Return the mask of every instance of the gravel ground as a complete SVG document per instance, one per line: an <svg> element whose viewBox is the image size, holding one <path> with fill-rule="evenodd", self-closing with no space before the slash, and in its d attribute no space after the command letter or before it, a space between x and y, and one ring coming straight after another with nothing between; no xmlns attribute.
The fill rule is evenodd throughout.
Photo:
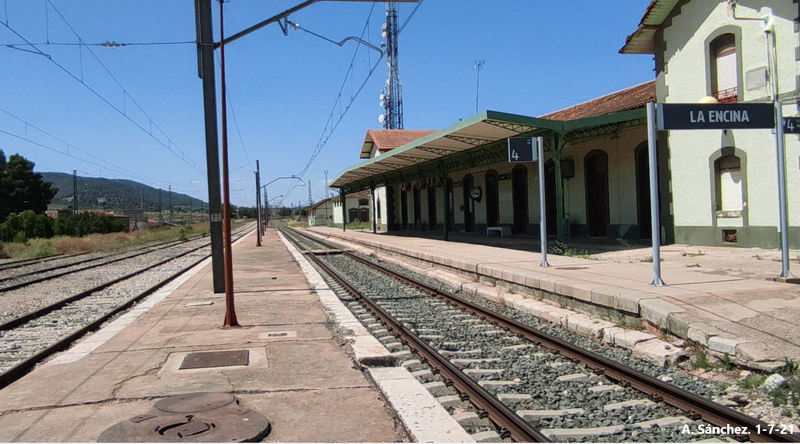
<svg viewBox="0 0 800 444"><path fill-rule="evenodd" d="M0 322L5 322L73 295L134 272L209 242L209 238L202 238L181 243L168 248L153 251L144 255L103 266L30 285L22 288L5 292L0 292Z"/></svg>
<svg viewBox="0 0 800 444"><path fill-rule="evenodd" d="M692 441L717 437L708 435L686 435L674 432L675 427L648 427L638 423L675 417L694 428L698 424L682 416L680 411L668 405L648 401L642 393L614 385L604 377L594 374L584 366L540 348L481 318L391 279L344 256L322 256L323 260L374 301L463 369L472 378L517 410L556 410L560 413L531 421L539 429L566 429L624 426L606 436L613 443L623 439L638 441ZM633 361L626 353L615 357L655 377L680 378L642 362ZM707 395L717 392L690 378L677 381ZM562 330L563 335L575 342L587 339ZM633 400L643 405L629 407L612 404ZM376 324L375 319L368 315L365 325ZM582 409L567 415L560 412L567 409ZM593 435L591 441L604 440L604 436ZM538 325L544 330L550 329L549 325ZM303 240L304 245L310 245L311 241Z"/></svg>
<svg viewBox="0 0 800 444"><path fill-rule="evenodd" d="M39 277L38 272L44 271L56 267L63 267L62 269L53 271L67 271L71 269L83 267L107 260L123 257L130 256L141 252L152 247L141 247L113 253L92 253L71 257L66 257L43 262L38 261L22 267L6 270L0 270L0 279L10 279L4 282L0 286L5 286ZM32 277L21 277L21 275L30 273L38 273ZM71 267L72 263L76 266ZM19 276L19 279L13 279ZM76 263L83 262L80 264Z"/></svg>
<svg viewBox="0 0 800 444"><path fill-rule="evenodd" d="M188 269L194 263L210 254L210 245L125 280L65 306L44 316L37 318L11 330L0 332L0 373L44 349L51 344L65 337L101 316L115 309L170 276L180 271ZM200 245L209 239L200 239L181 244L183 251ZM167 249L158 253L161 261L175 255L174 249ZM246 233L250 227L238 230L235 234ZM140 266L125 270L129 272L144 268ZM102 281L111 280L107 274ZM114 265L116 268L126 260ZM57 300L64 299L62 294ZM114 273L118 276L126 273ZM70 289L76 293L80 290Z"/></svg>
<svg viewBox="0 0 800 444"><path fill-rule="evenodd" d="M184 269L210 253L210 246L160 266L74 302L45 316L33 320L17 328L4 332L0 338L0 373L64 337L124 303L168 277Z"/></svg>

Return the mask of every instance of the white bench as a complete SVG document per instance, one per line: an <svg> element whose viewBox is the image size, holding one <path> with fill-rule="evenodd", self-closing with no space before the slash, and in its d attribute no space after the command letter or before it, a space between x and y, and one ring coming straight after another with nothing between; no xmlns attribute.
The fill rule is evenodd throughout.
<svg viewBox="0 0 800 444"><path fill-rule="evenodd" d="M511 228L506 226L499 226L495 227L487 227L487 236L490 236L492 232L498 232L501 237L504 236L510 236L511 234Z"/></svg>

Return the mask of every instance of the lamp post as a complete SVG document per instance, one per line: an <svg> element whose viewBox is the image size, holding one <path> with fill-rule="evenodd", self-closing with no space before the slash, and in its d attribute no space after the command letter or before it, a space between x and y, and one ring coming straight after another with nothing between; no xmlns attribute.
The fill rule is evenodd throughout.
<svg viewBox="0 0 800 444"><path fill-rule="evenodd" d="M220 42L214 43L213 38L211 0L196 0L197 44L199 75L203 81L204 113L206 132L206 150L212 244L212 262L215 292L220 292L220 285L224 280L224 290L226 294L226 304L225 327L238 326L234 310L232 257L231 246L228 165L226 104L225 87L225 69L224 46L261 28L287 18L294 13L321 1L356 1L365 2L373 0L307 0L281 13L226 38L223 32L223 1L220 0ZM220 199L216 104L216 87L214 75L213 49L220 48L220 70L222 90L222 167L225 204L221 215L219 205ZM223 261L220 265L220 255L223 244L223 237L221 228L225 228ZM415 3L420 0L397 0L395 1Z"/></svg>

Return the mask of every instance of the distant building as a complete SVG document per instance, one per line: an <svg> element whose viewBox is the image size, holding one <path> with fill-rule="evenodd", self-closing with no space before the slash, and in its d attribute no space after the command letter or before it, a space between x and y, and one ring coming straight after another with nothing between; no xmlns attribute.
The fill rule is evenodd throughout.
<svg viewBox="0 0 800 444"><path fill-rule="evenodd" d="M333 224L334 202L333 202L335 198L328 198L320 201L308 208L308 220L310 226L324 226Z"/></svg>
<svg viewBox="0 0 800 444"><path fill-rule="evenodd" d="M333 198L333 223L338 226L342 225L344 214L347 214L347 223L370 222L370 210L371 200L369 191L363 191L349 194L345 197L346 204L346 209L343 215L342 206L342 201L341 196Z"/></svg>

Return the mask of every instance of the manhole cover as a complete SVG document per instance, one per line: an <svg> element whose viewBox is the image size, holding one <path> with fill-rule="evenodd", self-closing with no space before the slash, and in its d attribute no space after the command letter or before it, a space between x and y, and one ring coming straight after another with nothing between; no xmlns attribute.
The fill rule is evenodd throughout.
<svg viewBox="0 0 800 444"><path fill-rule="evenodd" d="M234 396L226 393L194 393L164 399L160 401L148 412L121 422L104 431L97 442L178 442L182 441L201 442L249 442L260 441L271 432L270 422L265 416L246 407Z"/></svg>
<svg viewBox="0 0 800 444"><path fill-rule="evenodd" d="M197 413L220 408L228 405L236 401L236 397L226 393L194 393L192 394L174 396L157 402L154 407L161 412L182 414L187 413Z"/></svg>
<svg viewBox="0 0 800 444"><path fill-rule="evenodd" d="M191 369L234 366L245 366L249 364L249 350L234 350L236 351L212 352L189 353L184 359L179 369Z"/></svg>

